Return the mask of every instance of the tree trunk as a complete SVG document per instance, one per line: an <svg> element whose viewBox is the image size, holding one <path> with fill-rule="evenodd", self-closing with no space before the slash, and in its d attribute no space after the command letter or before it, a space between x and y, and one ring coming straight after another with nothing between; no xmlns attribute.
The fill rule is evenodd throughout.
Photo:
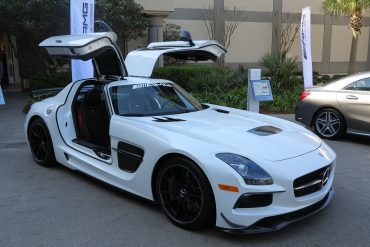
<svg viewBox="0 0 370 247"><path fill-rule="evenodd" d="M351 74L355 72L356 70L356 57L357 53L358 41L359 36L355 37L356 36L352 36L352 40L350 56L348 71L348 74Z"/></svg>

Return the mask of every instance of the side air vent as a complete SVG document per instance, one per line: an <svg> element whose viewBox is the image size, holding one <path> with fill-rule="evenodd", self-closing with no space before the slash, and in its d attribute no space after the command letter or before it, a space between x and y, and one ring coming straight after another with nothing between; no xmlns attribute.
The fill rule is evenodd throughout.
<svg viewBox="0 0 370 247"><path fill-rule="evenodd" d="M220 113L229 114L229 111L215 108L216 109L212 109L215 111Z"/></svg>
<svg viewBox="0 0 370 247"><path fill-rule="evenodd" d="M119 142L116 149L117 153L118 161L118 165L120 169L131 173L135 172L143 161L144 154L144 150L142 148L129 144L130 143Z"/></svg>
<svg viewBox="0 0 370 247"><path fill-rule="evenodd" d="M255 128L248 131L248 132L261 136L267 136L271 135L276 134L282 131L281 129L271 126L261 126L256 128Z"/></svg>
<svg viewBox="0 0 370 247"><path fill-rule="evenodd" d="M153 117L153 121L158 122L179 122L184 121L186 120L175 118L165 117L161 118L157 117Z"/></svg>

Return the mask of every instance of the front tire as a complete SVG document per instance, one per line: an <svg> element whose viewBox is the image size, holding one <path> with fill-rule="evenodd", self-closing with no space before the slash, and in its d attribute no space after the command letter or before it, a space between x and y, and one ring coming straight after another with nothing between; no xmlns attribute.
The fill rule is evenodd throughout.
<svg viewBox="0 0 370 247"><path fill-rule="evenodd" d="M211 187L207 178L199 167L193 162L185 158L180 157L176 157L170 159L160 167L156 181L156 188L157 198L162 209L165 214L175 225L188 230L197 230L202 229L214 223L215 217L215 202Z"/></svg>
<svg viewBox="0 0 370 247"><path fill-rule="evenodd" d="M37 118L31 122L28 128L28 132L27 134L28 140L34 160L40 165L46 167L50 167L55 165L56 163L52 141L50 134L46 125L44 121L41 118Z"/></svg>
<svg viewBox="0 0 370 247"><path fill-rule="evenodd" d="M337 111L333 109L328 108L326 109L320 110L315 116L313 126L316 133L322 138L329 139L334 140L332 139L337 139L343 136L346 130L346 126L345 121L342 115Z"/></svg>

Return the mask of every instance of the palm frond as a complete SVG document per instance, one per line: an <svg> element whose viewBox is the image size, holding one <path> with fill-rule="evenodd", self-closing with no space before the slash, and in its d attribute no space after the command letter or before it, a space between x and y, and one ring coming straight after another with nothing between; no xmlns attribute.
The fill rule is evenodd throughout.
<svg viewBox="0 0 370 247"><path fill-rule="evenodd" d="M366 9L370 7L370 0L323 0L323 7L324 11L328 14L337 15L347 15L351 14L357 10L360 9Z"/></svg>

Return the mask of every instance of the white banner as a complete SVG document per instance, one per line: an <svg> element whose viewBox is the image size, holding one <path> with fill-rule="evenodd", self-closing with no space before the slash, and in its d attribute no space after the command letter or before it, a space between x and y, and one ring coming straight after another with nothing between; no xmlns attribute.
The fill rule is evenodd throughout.
<svg viewBox="0 0 370 247"><path fill-rule="evenodd" d="M313 85L313 73L312 64L311 43L311 11L310 7L306 7L302 9L301 26L300 34L301 38L301 44L302 60L303 72L304 82L304 86L305 88L314 86Z"/></svg>
<svg viewBox="0 0 370 247"><path fill-rule="evenodd" d="M4 96L3 95L1 85L0 88L0 105L6 104L5 103Z"/></svg>
<svg viewBox="0 0 370 247"><path fill-rule="evenodd" d="M94 32L94 4L95 6L94 0L70 0L70 24L71 34L77 34L90 33ZM72 80L74 81L87 78L94 78L94 71L91 59L90 61L72 60Z"/></svg>

